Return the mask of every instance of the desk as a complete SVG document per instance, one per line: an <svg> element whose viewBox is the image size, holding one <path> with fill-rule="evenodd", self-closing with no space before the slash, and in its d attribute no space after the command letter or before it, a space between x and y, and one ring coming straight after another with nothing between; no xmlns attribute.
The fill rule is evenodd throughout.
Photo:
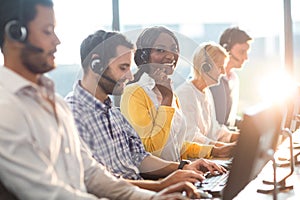
<svg viewBox="0 0 300 200"><path fill-rule="evenodd" d="M260 200L258 199L267 200L273 200L273 194L265 194L257 193L257 189L263 189L267 187L261 181L266 180L272 181L273 177L273 172L272 163L270 160L263 169L260 174L243 189L234 199L240 200L251 199ZM294 172L287 180L287 185L293 185L295 189L291 190L283 191L278 192L277 199L280 200L300 200L300 164L296 164ZM277 181L280 180L290 172L290 167L277 167ZM300 142L300 130L298 130L293 133L293 141ZM279 151L284 150L284 146L286 148L288 140L286 141L280 146ZM298 149L294 150L294 154L300 150ZM267 186L268 188L272 188L272 186ZM276 152L280 154L282 152Z"/></svg>
<svg viewBox="0 0 300 200"><path fill-rule="evenodd" d="M250 182L234 199L243 200L247 199L264 200L272 200L274 195L270 194L265 194L257 193L257 189L261 189L265 188L266 185L262 184L262 180L272 180L272 174L273 176L272 167L272 163L270 162L265 166L261 172L257 177L257 178ZM293 185L295 189L287 191L282 191L278 193L277 198L279 200L287 200L285 199L292 200L299 200L300 198L300 165L296 166L295 170L292 176L290 176L287 180L287 185ZM280 180L280 176L281 177L288 174L290 170L289 167L278 167L277 170L278 177L277 180ZM273 186L269 186L270 189Z"/></svg>

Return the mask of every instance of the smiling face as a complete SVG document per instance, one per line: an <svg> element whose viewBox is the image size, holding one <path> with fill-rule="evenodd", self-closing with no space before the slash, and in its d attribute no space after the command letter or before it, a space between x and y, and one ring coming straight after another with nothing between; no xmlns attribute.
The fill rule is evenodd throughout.
<svg viewBox="0 0 300 200"><path fill-rule="evenodd" d="M37 12L36 16L28 25L28 36L27 40L29 44L38 48L43 50L42 51L38 51L31 48L26 45L24 47L21 51L21 59L24 66L33 74L41 74L49 71L55 68L54 55L56 51L56 47L60 42L54 31L55 25L55 20L54 11L52 7L48 7L40 5L36 5Z"/></svg>
<svg viewBox="0 0 300 200"><path fill-rule="evenodd" d="M150 56L149 63L155 63L159 65L151 65L150 69L149 70L149 75L150 75L158 68L164 69L165 73L169 75L173 74L178 58L178 47L176 42L173 37L166 33L161 33L155 42L152 49L151 50Z"/></svg>

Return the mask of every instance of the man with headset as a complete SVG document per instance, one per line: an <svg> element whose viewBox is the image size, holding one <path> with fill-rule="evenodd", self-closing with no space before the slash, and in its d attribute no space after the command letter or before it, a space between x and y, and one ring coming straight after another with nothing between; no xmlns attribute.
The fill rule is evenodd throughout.
<svg viewBox="0 0 300 200"><path fill-rule="evenodd" d="M109 173L103 165L99 164L81 141L76 128L72 114L64 100L54 94L54 86L52 81L42 74L55 68L54 56L57 45L61 43L54 32L55 20L52 0L26 0L26 4L21 0L0 0L0 45L4 58L4 66L0 68L0 155L0 175L1 183L19 199L39 200L44 199L98 199L102 198L117 199L183 199L182 193L173 193L185 191L190 195L196 194L195 187L187 182L174 185L158 193L138 188L121 179L117 179Z"/></svg>
<svg viewBox="0 0 300 200"><path fill-rule="evenodd" d="M112 173L125 178L130 182L141 187L156 191L180 181L196 182L203 179L201 170L219 171L224 172L223 168L205 159L200 159L193 162L183 161L179 163L175 162L165 161L146 152L140 138L134 129L124 117L119 110L111 105L110 94L121 95L127 82L133 79L130 69L133 56L133 44L128 41L122 34L115 32L107 32L100 30L83 40L80 50L83 70L83 78L76 83L73 91L65 98L73 112L79 133L82 138L90 148L92 150L94 158L108 168ZM162 178L168 176L168 177L158 182L142 181L143 177L152 178ZM178 169L187 169L185 170L176 170Z"/></svg>
<svg viewBox="0 0 300 200"><path fill-rule="evenodd" d="M222 34L220 38L219 44L224 47L229 54L230 55L229 60L225 68L226 74L220 80L220 84L210 87L211 92L213 96L217 120L220 124L224 124L230 127L236 126L238 121L237 115L239 99L239 78L234 69L241 69L245 62L248 58L248 54L250 46L252 39L246 32L242 30L237 27L233 27L225 30Z"/></svg>

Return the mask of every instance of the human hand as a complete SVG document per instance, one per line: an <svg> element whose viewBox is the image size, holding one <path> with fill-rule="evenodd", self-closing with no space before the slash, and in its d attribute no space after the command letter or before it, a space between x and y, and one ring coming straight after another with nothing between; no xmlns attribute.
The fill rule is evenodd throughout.
<svg viewBox="0 0 300 200"><path fill-rule="evenodd" d="M150 65L153 65L154 71L152 72L150 76L154 79L155 83L163 98L166 97L171 97L173 96L172 81L168 76L167 72L166 71L166 66L162 65L164 64L159 64L153 63Z"/></svg>
<svg viewBox="0 0 300 200"><path fill-rule="evenodd" d="M198 192L197 193L197 189L192 183L188 182L180 182L166 188L155 195L152 199L153 200L185 200L189 198L190 197L196 198L200 198L200 196ZM185 192L186 196L182 195L182 192ZM181 169L180 171L182 171Z"/></svg>
<svg viewBox="0 0 300 200"><path fill-rule="evenodd" d="M216 162L208 161L210 160L199 158L201 159L198 159L189 164L185 165L184 165L183 169L193 170L201 174L203 174L205 172L209 171L213 174L216 174L216 171L220 173L225 173L227 170L223 167L222 166L215 163Z"/></svg>
<svg viewBox="0 0 300 200"><path fill-rule="evenodd" d="M161 183L161 189L165 188L171 185L173 185L179 182L183 182L184 181L193 183L193 184L200 181L204 180L204 176L203 175L196 172L192 170L176 170L165 178L160 181Z"/></svg>
<svg viewBox="0 0 300 200"><path fill-rule="evenodd" d="M238 132L232 132L232 133L231 137L230 142L236 142L238 140L240 133Z"/></svg>
<svg viewBox="0 0 300 200"><path fill-rule="evenodd" d="M229 144L225 144L221 146L214 146L212 150L211 155L214 157L224 158L228 157L232 157L234 149L236 145L236 143L227 143Z"/></svg>

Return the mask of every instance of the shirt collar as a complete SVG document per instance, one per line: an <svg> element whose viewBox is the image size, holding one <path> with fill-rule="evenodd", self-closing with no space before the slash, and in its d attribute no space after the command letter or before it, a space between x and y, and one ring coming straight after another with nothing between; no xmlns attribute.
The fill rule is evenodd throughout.
<svg viewBox="0 0 300 200"><path fill-rule="evenodd" d="M94 96L91 94L81 86L80 81L80 80L76 82L74 86L74 96L78 97L78 100L83 104L92 109L99 109L105 111L107 111L110 107L111 109L111 101L109 97L103 103Z"/></svg>
<svg viewBox="0 0 300 200"><path fill-rule="evenodd" d="M146 88L150 90L152 90L155 86L155 80L152 78L146 73L144 73L141 77L139 81L138 80L138 84L144 88Z"/></svg>
<svg viewBox="0 0 300 200"><path fill-rule="evenodd" d="M54 84L52 80L43 75L40 76L39 81L39 86L36 84L26 79L14 72L8 68L3 66L4 67L0 67L0 85L2 85L6 88L13 93L16 93L27 87L34 88L34 89L39 90L39 88L44 90L40 92L44 92L49 96L54 98Z"/></svg>

